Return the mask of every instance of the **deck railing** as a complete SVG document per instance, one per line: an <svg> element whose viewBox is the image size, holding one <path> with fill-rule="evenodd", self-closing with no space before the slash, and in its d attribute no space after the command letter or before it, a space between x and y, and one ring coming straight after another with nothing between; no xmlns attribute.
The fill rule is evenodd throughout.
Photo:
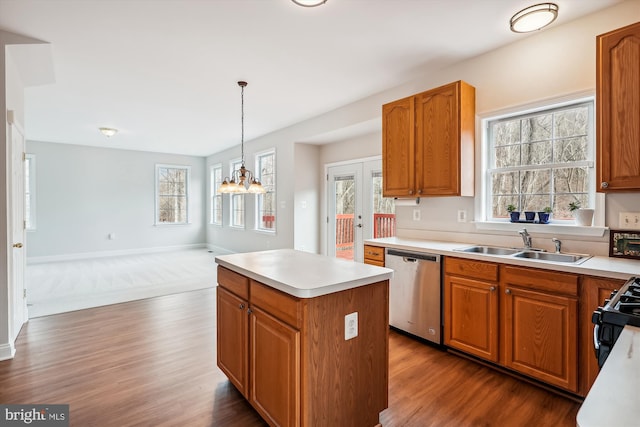
<svg viewBox="0 0 640 427"><path fill-rule="evenodd" d="M353 259L354 239L354 214L336 214L336 256L340 258ZM375 213L374 218L373 237L376 238L395 236L396 226L395 214L387 214Z"/></svg>

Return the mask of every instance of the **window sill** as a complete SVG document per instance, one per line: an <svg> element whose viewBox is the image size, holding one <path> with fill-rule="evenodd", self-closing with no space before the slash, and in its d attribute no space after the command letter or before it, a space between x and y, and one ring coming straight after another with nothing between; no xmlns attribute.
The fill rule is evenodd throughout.
<svg viewBox="0 0 640 427"><path fill-rule="evenodd" d="M548 224L522 223L513 223L506 221L478 221L474 223L477 230L490 231L518 231L525 227L528 231L543 234L584 236L587 237L603 237L609 227L593 226L579 226L569 223L565 224L556 222L552 222Z"/></svg>

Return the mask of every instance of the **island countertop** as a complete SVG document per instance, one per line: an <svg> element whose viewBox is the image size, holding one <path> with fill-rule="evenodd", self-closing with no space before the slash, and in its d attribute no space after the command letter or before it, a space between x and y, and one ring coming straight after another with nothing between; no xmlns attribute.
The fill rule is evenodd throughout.
<svg viewBox="0 0 640 427"><path fill-rule="evenodd" d="M312 298L354 288L389 279L393 274L393 270L386 268L290 249L274 250L216 256L215 260L219 265L293 296L301 298Z"/></svg>

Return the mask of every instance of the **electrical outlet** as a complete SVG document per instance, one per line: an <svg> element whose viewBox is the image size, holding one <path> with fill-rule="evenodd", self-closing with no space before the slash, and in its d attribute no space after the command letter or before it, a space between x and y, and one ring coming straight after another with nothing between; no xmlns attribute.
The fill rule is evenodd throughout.
<svg viewBox="0 0 640 427"><path fill-rule="evenodd" d="M345 341L353 338L357 337L358 333L358 314L356 311L345 316Z"/></svg>
<svg viewBox="0 0 640 427"><path fill-rule="evenodd" d="M467 211L465 210L458 210L458 212L457 221L462 223L467 222Z"/></svg>
<svg viewBox="0 0 640 427"><path fill-rule="evenodd" d="M413 212L413 220L416 221L420 221L421 215L420 209L414 209Z"/></svg>
<svg viewBox="0 0 640 427"><path fill-rule="evenodd" d="M619 212L619 229L627 229L640 230L640 213L636 212Z"/></svg>

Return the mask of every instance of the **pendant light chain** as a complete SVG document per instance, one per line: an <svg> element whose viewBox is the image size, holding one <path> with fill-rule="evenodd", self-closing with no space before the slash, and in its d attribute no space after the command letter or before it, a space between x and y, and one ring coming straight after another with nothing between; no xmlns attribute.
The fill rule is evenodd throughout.
<svg viewBox="0 0 640 427"><path fill-rule="evenodd" d="M244 87L248 84L245 82L240 81L242 82L237 83L241 86L241 158L243 168L245 166L244 157Z"/></svg>

